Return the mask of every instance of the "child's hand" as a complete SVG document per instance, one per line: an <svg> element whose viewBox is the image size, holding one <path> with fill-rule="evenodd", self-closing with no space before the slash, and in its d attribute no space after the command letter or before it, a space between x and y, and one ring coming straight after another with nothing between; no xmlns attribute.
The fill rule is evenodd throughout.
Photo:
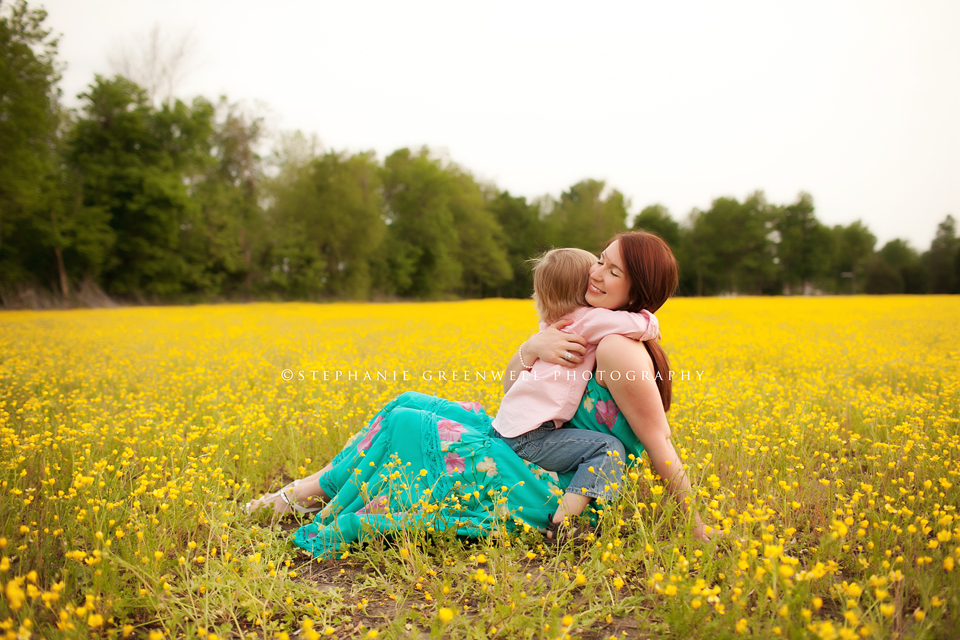
<svg viewBox="0 0 960 640"><path fill-rule="evenodd" d="M526 346L532 352L535 357L552 364L556 364L567 367L573 367L581 363L586 352L586 340L579 335L562 332L561 329L570 324L572 320L562 319L532 337L526 342Z"/></svg>

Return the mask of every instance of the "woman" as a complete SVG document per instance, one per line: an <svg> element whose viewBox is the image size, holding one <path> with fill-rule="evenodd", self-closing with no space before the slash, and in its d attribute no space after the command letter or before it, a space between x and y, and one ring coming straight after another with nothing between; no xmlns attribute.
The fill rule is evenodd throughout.
<svg viewBox="0 0 960 640"><path fill-rule="evenodd" d="M652 341L640 342L612 334L603 339L597 349L597 372L584 397L588 405L598 406L602 403L615 402L618 425L624 420L640 444L640 451L646 451L654 469L665 481L666 487L686 511L692 499L691 486L671 440L671 431L665 415L671 404L672 386L667 357L659 343ZM608 243L597 265L592 268L586 301L593 306L637 312L644 309L654 312L676 291L678 277L675 259L667 244L657 236L643 232L625 232L618 235ZM536 357L561 366L574 367L586 349L582 337L561 332L562 326L557 325L530 338L521 348L522 354L515 355L508 366L508 371L521 371L520 359L531 363ZM710 539L709 530L694 511L694 536L703 541ZM580 513L587 503L586 499L570 504L560 504L572 514ZM504 375L505 390L511 376ZM636 372L632 378L622 374L630 371ZM604 372L621 372L621 375L604 375Z"/></svg>
<svg viewBox="0 0 960 640"><path fill-rule="evenodd" d="M542 527L582 512L590 498L568 494L558 501L574 472L550 475L517 457L490 429L490 419L477 403L459 403L407 392L384 407L326 468L250 505L254 508L269 506L281 513L292 508L302 512L319 511L318 502L327 504L314 522L295 532L294 541L318 556L371 534L415 527L437 530L455 529L460 534L481 535L501 525ZM682 503L691 489L670 439L665 414L671 398L666 357L656 343L641 343L611 335L599 345L597 377L590 383L575 417L564 429L581 428L611 433L623 442L628 460L638 460L644 448L673 495ZM593 306L616 309L656 311L677 287L677 264L665 242L650 234L630 231L611 240L591 274L587 300ZM582 337L563 333L557 325L532 337L521 346L522 360L528 364L537 357L556 364L575 364L585 351ZM504 379L505 388L523 368L519 353L511 361ZM611 477L603 497L612 499L620 479ZM612 377L601 372L615 370L636 371L638 375ZM695 518L695 536L706 539L705 527Z"/></svg>

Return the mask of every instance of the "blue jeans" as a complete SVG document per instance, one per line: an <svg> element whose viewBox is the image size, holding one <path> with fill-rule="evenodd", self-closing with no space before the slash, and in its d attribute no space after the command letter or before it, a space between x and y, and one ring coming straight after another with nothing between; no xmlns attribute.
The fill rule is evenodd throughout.
<svg viewBox="0 0 960 640"><path fill-rule="evenodd" d="M622 473L626 453L623 443L612 435L590 430L571 428L555 429L552 420L531 431L514 438L499 437L520 457L539 466L545 470L560 473L575 471L574 476L567 488L566 492L611 500L617 493L616 487L622 483Z"/></svg>

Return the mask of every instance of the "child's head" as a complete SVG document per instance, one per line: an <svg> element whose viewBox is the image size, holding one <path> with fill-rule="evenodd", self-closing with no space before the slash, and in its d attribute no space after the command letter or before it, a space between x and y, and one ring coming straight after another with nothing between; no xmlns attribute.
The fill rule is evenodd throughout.
<svg viewBox="0 0 960 640"><path fill-rule="evenodd" d="M552 322L579 307L587 306L585 295L588 285L590 267L597 262L597 257L587 251L574 248L561 248L548 251L533 261L533 279L534 291L533 295L541 321Z"/></svg>

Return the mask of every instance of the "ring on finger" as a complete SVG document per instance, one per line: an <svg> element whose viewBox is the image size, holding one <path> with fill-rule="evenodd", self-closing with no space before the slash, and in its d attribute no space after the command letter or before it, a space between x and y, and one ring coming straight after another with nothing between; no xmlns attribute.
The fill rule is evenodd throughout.
<svg viewBox="0 0 960 640"><path fill-rule="evenodd" d="M573 356L572 356L571 352L567 351L563 356L565 360L570 361L571 361Z"/></svg>

